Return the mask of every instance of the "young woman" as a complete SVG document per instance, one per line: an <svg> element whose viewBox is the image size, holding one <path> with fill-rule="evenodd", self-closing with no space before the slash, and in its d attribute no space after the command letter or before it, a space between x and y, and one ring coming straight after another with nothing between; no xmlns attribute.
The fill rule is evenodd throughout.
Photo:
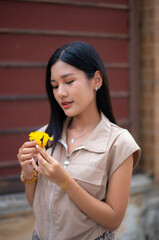
<svg viewBox="0 0 159 240"><path fill-rule="evenodd" d="M33 239L48 240L96 240L105 239L110 240L115 239L114 232L120 225L124 216L127 206L129 195L132 172L134 167L138 161L140 153L140 149L128 131L117 126L112 111L108 84L104 66L96 50L89 44L82 42L74 42L57 49L48 62L46 76L46 87L51 109L51 116L49 124L38 131L44 131L54 138L52 146L49 146L45 149L38 147L35 141L26 142L19 150L18 158L22 168L23 181L25 182L25 190L27 199L32 207L36 219ZM34 174L34 169L38 174L38 181Z"/></svg>

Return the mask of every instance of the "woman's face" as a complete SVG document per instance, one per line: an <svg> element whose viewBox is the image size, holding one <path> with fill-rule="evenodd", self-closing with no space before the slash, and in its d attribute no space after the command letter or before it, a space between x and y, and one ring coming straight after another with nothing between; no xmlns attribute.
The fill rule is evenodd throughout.
<svg viewBox="0 0 159 240"><path fill-rule="evenodd" d="M96 107L96 93L95 89L94 78L88 80L85 73L82 71L64 62L60 61L57 61L51 68L51 84L53 87L53 93L56 100L63 110L67 116L72 117L76 116L85 112L89 111L93 108L91 107Z"/></svg>

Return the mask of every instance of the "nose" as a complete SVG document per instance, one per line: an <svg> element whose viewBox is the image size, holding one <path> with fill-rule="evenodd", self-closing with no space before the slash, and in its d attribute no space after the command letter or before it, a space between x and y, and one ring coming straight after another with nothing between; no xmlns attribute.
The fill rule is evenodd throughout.
<svg viewBox="0 0 159 240"><path fill-rule="evenodd" d="M59 98L66 97L68 94L64 85L62 84L63 85L59 85L58 88L58 92L57 93Z"/></svg>

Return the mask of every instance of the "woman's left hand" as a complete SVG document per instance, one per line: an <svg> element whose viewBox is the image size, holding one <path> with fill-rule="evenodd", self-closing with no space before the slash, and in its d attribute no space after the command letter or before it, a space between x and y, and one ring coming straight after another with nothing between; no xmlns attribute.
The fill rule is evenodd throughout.
<svg viewBox="0 0 159 240"><path fill-rule="evenodd" d="M41 174L47 178L51 181L55 183L60 187L63 188L67 174L67 173L64 168L60 165L58 161L53 158L43 149L37 145L38 154L37 152L38 165L37 166L35 159L32 163L33 166L36 171Z"/></svg>

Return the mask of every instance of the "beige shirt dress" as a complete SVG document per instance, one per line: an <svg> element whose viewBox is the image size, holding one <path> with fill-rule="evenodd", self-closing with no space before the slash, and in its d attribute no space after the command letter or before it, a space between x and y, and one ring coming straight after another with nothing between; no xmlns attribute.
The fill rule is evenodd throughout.
<svg viewBox="0 0 159 240"><path fill-rule="evenodd" d="M79 147L69 154L67 152L66 135L66 131L70 118L66 119L63 130L62 136L55 148L53 156L66 170L74 180L91 195L100 200L104 201L106 197L106 187L111 176L124 161L133 153L134 159L134 168L136 165L140 156L140 149L136 142L128 131L110 122L102 112L101 115L101 120L97 126L87 138L83 142ZM39 174L34 198L33 211L36 219L35 226L35 231L40 240L94 240L108 230L106 229L91 219L77 207L65 192L64 192L55 184ZM106 239L115 239L113 233L110 238L106 235ZM51 148L46 150L51 154ZM44 131L46 127L45 127L39 131Z"/></svg>

